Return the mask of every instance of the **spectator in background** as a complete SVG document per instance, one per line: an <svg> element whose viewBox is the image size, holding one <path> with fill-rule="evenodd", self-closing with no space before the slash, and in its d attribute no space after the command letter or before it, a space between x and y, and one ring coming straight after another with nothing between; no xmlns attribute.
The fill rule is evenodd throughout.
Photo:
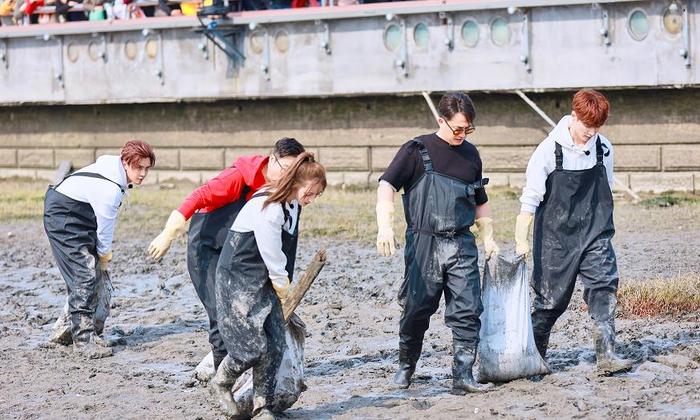
<svg viewBox="0 0 700 420"><path fill-rule="evenodd" d="M85 13L90 21L96 21L105 20L105 13L103 3L104 5L104 0L83 0L84 9Z"/></svg>
<svg viewBox="0 0 700 420"><path fill-rule="evenodd" d="M180 6L180 12L173 11L172 15L196 16L198 9L201 5L201 2L181 2L179 6Z"/></svg>
<svg viewBox="0 0 700 420"><path fill-rule="evenodd" d="M142 9L135 3L131 0L115 0L112 8L113 12L113 18L123 20L146 17Z"/></svg>
<svg viewBox="0 0 700 420"><path fill-rule="evenodd" d="M25 6L25 0L16 0L15 6L13 12L13 19L16 25L21 25L23 22Z"/></svg>
<svg viewBox="0 0 700 420"><path fill-rule="evenodd" d="M15 0L0 0L0 25L5 26L9 26L13 24L13 15L15 7Z"/></svg>
<svg viewBox="0 0 700 420"><path fill-rule="evenodd" d="M82 0L55 0L55 13L59 22L63 23L67 21L83 21L88 19L84 11L70 11L71 8L78 5L82 3Z"/></svg>
<svg viewBox="0 0 700 420"><path fill-rule="evenodd" d="M57 22L57 19L54 13L41 13L38 17L38 24L42 24L55 23ZM55 0L45 0L45 6L55 6Z"/></svg>

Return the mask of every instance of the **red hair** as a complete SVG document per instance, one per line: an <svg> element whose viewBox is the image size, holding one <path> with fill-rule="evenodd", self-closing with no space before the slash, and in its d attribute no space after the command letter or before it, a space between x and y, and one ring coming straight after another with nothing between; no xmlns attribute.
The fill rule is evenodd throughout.
<svg viewBox="0 0 700 420"><path fill-rule="evenodd" d="M149 158L151 163L151 167L155 166L156 159L152 147L146 142L138 140L130 140L121 148L121 160L131 166L137 163L144 158Z"/></svg>
<svg viewBox="0 0 700 420"><path fill-rule="evenodd" d="M609 110L610 106L608 101L603 94L595 90L589 89L581 89L574 95L572 103L572 109L575 113L577 117L585 126L598 128L605 124L609 114Z"/></svg>

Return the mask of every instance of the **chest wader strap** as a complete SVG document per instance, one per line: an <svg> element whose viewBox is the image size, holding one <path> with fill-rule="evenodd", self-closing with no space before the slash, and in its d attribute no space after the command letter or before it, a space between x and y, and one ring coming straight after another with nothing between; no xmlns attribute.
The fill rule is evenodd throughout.
<svg viewBox="0 0 700 420"><path fill-rule="evenodd" d="M50 187L55 190L59 186L67 179L72 176L80 176L92 178L100 179L108 181L112 183L118 187L122 194L122 199L126 192L124 188L118 183L102 175L97 173L85 172L76 172L67 176L60 182L55 186ZM119 206L120 208L122 204L120 201ZM129 184L129 188L131 188L131 184Z"/></svg>
<svg viewBox="0 0 700 420"><path fill-rule="evenodd" d="M608 149L605 145L603 145L601 141L599 136L597 136L596 141L596 164L600 166L604 166L603 157L605 156L609 156L610 152L609 149L606 153L603 148ZM556 170L563 170L563 159L562 148L560 144L555 142L555 148Z"/></svg>
<svg viewBox="0 0 700 420"><path fill-rule="evenodd" d="M424 143L418 139L414 139L413 142L416 146L421 157L424 168L426 172L433 172L433 166L432 161L429 155L426 147Z"/></svg>
<svg viewBox="0 0 700 420"><path fill-rule="evenodd" d="M85 172L75 172L65 177L60 183L53 187L54 189L61 185L64 181L70 177L75 176L80 176L101 179L111 182L119 188L122 194L125 194L125 189L121 185L114 181L102 175L97 173Z"/></svg>
<svg viewBox="0 0 700 420"><path fill-rule="evenodd" d="M603 148L603 146L599 136L597 136L596 145L596 149L597 165L603 166L603 158L604 156L608 156L610 152L604 153Z"/></svg>
<svg viewBox="0 0 700 420"><path fill-rule="evenodd" d="M300 217L299 216L301 209L298 210L296 225L291 227L291 224L293 219L289 211L283 203L280 204L282 208L284 217L284 224L289 223L293 233L292 234L296 233L299 225L299 221ZM268 196L271 194L270 191L263 191L259 192L256 192L251 198L259 197L264 196ZM295 210L294 206L292 210ZM301 204L296 204L299 205Z"/></svg>
<svg viewBox="0 0 700 420"><path fill-rule="evenodd" d="M563 168L563 156L562 149L561 145L557 142L555 142L555 157L556 165L555 169L558 170L562 170Z"/></svg>

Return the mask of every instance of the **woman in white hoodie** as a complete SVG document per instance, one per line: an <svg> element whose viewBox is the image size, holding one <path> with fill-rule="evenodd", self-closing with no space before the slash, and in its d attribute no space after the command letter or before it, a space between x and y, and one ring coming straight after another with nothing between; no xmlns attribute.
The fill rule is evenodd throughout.
<svg viewBox="0 0 700 420"><path fill-rule="evenodd" d="M277 374L285 348L285 322L281 305L287 296L294 269L299 219L301 208L311 204L326 188L325 168L314 160L312 152L303 152L275 183L258 191L245 205L236 218L226 238L216 270L216 294L218 325L228 353L220 364L210 386L221 407L228 417L239 418L245 414L232 398L231 389L238 377L253 367L253 415L271 415Z"/></svg>
<svg viewBox="0 0 700 420"><path fill-rule="evenodd" d="M598 132L608 118L609 103L602 93L584 88L574 95L571 114L564 117L534 152L528 164L526 175L527 179L521 198L521 213L517 218L515 231L516 253L525 256L529 252L528 229L534 217L533 244L533 287L536 295L533 305L532 322L536 345L543 359L546 353L551 329L558 318L566 309L572 296L577 277L581 277L584 287L584 299L595 325L594 336L597 366L600 373L607 374L631 369L631 363L614 355L616 294L619 279L615 253L611 242L614 235L612 186L613 182L613 151L611 143Z"/></svg>
<svg viewBox="0 0 700 420"><path fill-rule="evenodd" d="M57 266L67 285L71 333L74 351L87 358L98 358L110 356L113 351L97 344L95 339L100 333L101 325L96 328L93 318L96 310L98 289L107 271L108 264L112 257L112 242L118 210L127 191L134 184L140 185L155 162L155 155L150 145L142 141L129 141L123 146L120 156L101 155L96 162L73 173L56 186L50 186L45 196L44 225Z"/></svg>

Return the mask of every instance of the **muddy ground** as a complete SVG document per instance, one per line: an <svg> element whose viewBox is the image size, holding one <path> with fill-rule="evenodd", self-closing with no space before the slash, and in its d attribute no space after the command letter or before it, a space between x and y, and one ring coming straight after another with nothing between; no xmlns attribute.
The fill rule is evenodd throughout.
<svg viewBox="0 0 700 420"><path fill-rule="evenodd" d="M589 318L584 311L579 289L568 312L558 321L553 334L550 363L555 373L538 380L520 380L498 386L486 395L451 396L450 333L442 323L442 309L433 318L413 385L409 390L396 390L389 383L397 362L397 333L400 310L394 299L403 273L401 255L386 260L377 256L372 245L344 239L304 237L302 233L297 267L303 267L317 248L327 248L330 260L297 312L306 322L309 330L306 347L306 379L309 389L285 415L289 418L452 418L510 417L521 418L560 417L700 418L700 324L696 313L678 318L618 319L619 350L636 361L634 372L607 378L593 376L594 360ZM0 418L220 418L206 387L192 379L193 368L209 350L205 328L207 319L186 274L184 241L177 242L160 265L147 261L144 249L161 226L122 223L119 227L111 271L115 289L112 312L106 327L108 337L123 339L111 358L87 362L74 357L70 348L46 345L48 333L65 300L64 284L53 263L40 219L2 222L0 236ZM615 240L623 283L700 272L700 205L677 206L666 209L621 204L616 207L618 234ZM304 217L314 217L311 207ZM505 251L513 246L501 241Z"/></svg>

